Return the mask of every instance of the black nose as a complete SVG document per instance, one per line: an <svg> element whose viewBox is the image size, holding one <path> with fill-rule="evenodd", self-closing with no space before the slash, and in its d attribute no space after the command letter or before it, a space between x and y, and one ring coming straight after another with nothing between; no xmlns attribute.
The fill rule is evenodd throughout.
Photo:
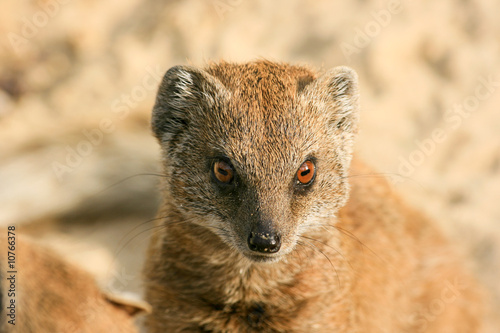
<svg viewBox="0 0 500 333"><path fill-rule="evenodd" d="M274 253L279 251L281 245L281 241L279 236L275 234L271 233L259 233L251 232L248 239L248 245L251 250L256 252L269 253Z"/></svg>

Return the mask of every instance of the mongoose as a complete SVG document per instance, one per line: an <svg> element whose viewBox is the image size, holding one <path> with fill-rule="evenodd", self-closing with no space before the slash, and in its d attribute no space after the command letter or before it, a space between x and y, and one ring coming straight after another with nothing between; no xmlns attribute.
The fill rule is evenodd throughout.
<svg viewBox="0 0 500 333"><path fill-rule="evenodd" d="M25 235L16 235L16 239L9 239L0 236L0 275L2 276L0 293L2 301L0 332L25 333L138 333L133 317L138 314L147 311L149 306L145 302L128 300L122 297L106 293L101 290L89 273L65 261L53 251L30 240ZM12 256L16 273L12 275L7 259L9 243L14 245L15 260ZM13 299L15 306L11 312L11 303Z"/></svg>
<svg viewBox="0 0 500 333"><path fill-rule="evenodd" d="M152 116L152 129L161 146L163 170L161 189L164 197L145 266L146 298L154 310L145 320L150 332L410 332L479 332L482 313L481 296L478 288L452 247L431 222L402 202L383 178L370 175L372 171L356 158L352 159L354 138L358 128L359 108L358 78L351 68L340 67L321 73L303 67L260 60L243 64L213 63L202 69L189 66L177 66L168 70L160 85Z"/></svg>

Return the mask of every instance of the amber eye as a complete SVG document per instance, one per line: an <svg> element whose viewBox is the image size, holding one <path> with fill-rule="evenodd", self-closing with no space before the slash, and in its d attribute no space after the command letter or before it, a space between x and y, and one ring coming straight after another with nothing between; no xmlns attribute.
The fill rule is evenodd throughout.
<svg viewBox="0 0 500 333"><path fill-rule="evenodd" d="M313 162L308 160L308 161L304 162L301 166L297 172L297 178L301 184L308 184L313 180L315 173L315 166Z"/></svg>
<svg viewBox="0 0 500 333"><path fill-rule="evenodd" d="M223 161L219 161L214 163L213 171L215 176L217 180L223 183L228 184L233 180L234 174L233 168L227 163Z"/></svg>

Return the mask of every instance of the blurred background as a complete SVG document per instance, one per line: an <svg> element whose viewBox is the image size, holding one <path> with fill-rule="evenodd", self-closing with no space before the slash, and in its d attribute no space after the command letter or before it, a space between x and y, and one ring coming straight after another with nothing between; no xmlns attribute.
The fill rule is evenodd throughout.
<svg viewBox="0 0 500 333"><path fill-rule="evenodd" d="M500 68L500 2L493 0L387 1L209 0L162 1L154 0L48 0L30 1L1 1L0 9L0 226L14 225L57 250L65 257L92 272L105 288L141 292L140 273L144 254L159 198L156 190L159 168L159 148L150 131L149 119L159 81L166 69L179 64L204 65L207 61L223 59L240 62L261 58L309 65L320 70L342 65L352 66L359 73L362 97L362 120L356 152L379 172L388 176L395 188L404 194L406 200L437 221L443 229L466 253L479 277L500 305Z"/></svg>

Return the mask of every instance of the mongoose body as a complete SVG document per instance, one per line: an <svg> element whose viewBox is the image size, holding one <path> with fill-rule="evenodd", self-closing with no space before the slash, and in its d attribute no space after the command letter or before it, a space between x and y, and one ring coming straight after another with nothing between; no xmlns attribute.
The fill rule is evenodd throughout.
<svg viewBox="0 0 500 333"><path fill-rule="evenodd" d="M361 161L352 158L359 111L357 77L353 70L342 66L320 74L306 68L263 61L244 64L217 63L202 69L191 67L174 67L167 72L160 87L153 113L152 126L163 152L164 179L161 187L164 199L150 247L145 268L147 299L154 307L146 322L150 332L466 332L479 332L482 313L480 293L474 281L463 267L460 258L432 223L404 204L382 177L374 175Z"/></svg>
<svg viewBox="0 0 500 333"><path fill-rule="evenodd" d="M63 260L59 255L47 248L29 240L27 236L21 235L16 231L11 233L12 238L0 237L0 265L2 278L0 293L2 300L2 320L0 324L0 332L13 333L135 333L139 332L134 323L134 315L147 310L149 306L143 302L126 300L120 297L103 292L90 274L75 266ZM15 265L11 267L7 259L8 250L15 254L11 260Z"/></svg>

